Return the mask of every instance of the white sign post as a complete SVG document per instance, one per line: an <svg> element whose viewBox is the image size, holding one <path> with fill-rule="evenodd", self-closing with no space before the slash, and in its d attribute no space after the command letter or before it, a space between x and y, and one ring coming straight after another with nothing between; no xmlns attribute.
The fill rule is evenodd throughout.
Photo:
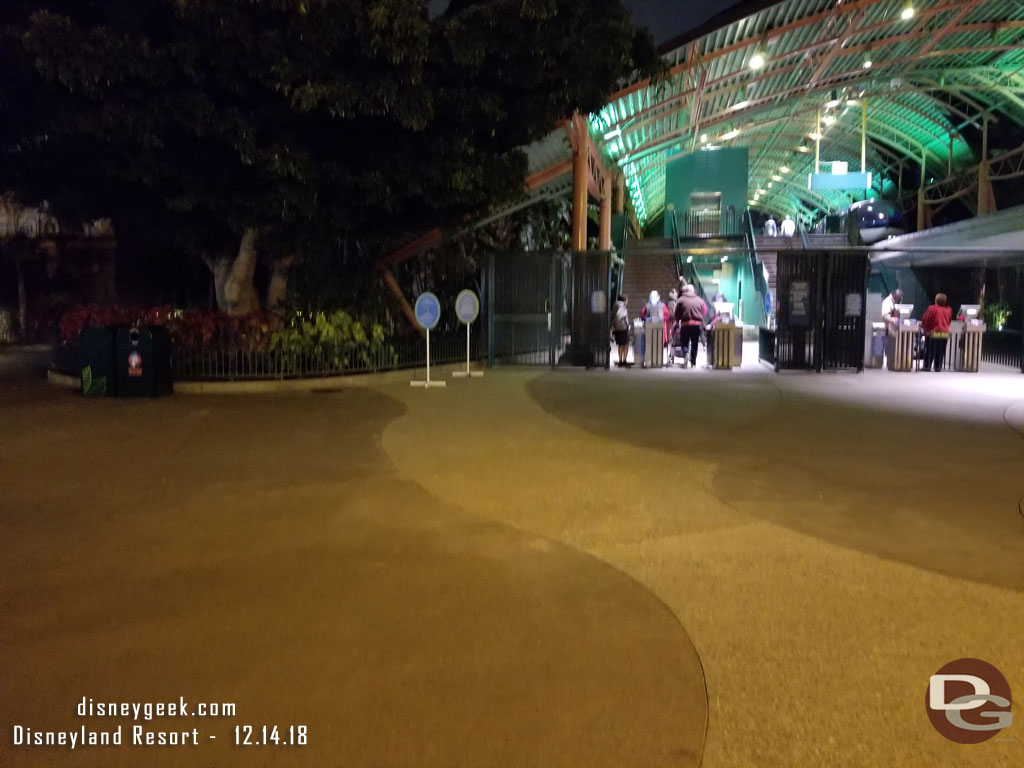
<svg viewBox="0 0 1024 768"><path fill-rule="evenodd" d="M458 319L466 326L467 344L466 371L453 371L453 377L462 378L483 377L484 371L470 371L470 332L472 323L476 320L479 314L480 303L478 298L473 291L467 289L460 292L456 298L455 309Z"/></svg>
<svg viewBox="0 0 1024 768"><path fill-rule="evenodd" d="M436 295L430 292L425 292L417 298L414 309L417 321L426 331L426 381L414 380L410 382L410 386L427 388L434 387L446 387L446 381L430 381L430 330L438 324L440 316L440 303Z"/></svg>

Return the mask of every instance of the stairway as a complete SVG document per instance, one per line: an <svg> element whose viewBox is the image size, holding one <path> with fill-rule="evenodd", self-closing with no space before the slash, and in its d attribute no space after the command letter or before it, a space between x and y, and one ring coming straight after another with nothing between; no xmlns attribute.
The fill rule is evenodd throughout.
<svg viewBox="0 0 1024 768"><path fill-rule="evenodd" d="M630 240L626 245L623 292L629 299L630 316L636 316L646 301L651 290L657 290L663 300L667 300L669 291L676 288L678 281L674 255L670 251L674 248L671 238L646 238L641 240Z"/></svg>
<svg viewBox="0 0 1024 768"><path fill-rule="evenodd" d="M755 234L755 246L758 257L765 267L768 273L768 286L772 295L776 296L777 274L777 253L781 250L804 249L803 238L798 234L789 240L780 236L771 237L760 234ZM812 233L806 235L808 249L821 250L844 248L849 246L849 241L846 234L822 234Z"/></svg>

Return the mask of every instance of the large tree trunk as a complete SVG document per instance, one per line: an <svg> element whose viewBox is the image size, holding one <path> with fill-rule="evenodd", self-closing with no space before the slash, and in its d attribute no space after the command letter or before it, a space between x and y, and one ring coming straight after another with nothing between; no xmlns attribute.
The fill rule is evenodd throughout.
<svg viewBox="0 0 1024 768"><path fill-rule="evenodd" d="M208 257L203 258L213 275L217 306L219 310L233 316L241 316L259 310L259 302L254 280L257 255L255 246L258 236L256 228L248 228L243 234L238 253L235 257Z"/></svg>
<svg viewBox="0 0 1024 768"><path fill-rule="evenodd" d="M255 228L247 228L243 234L238 253L233 263L224 286L224 311L233 316L241 316L249 314L259 309L258 295L254 283L257 254L256 250L257 232Z"/></svg>
<svg viewBox="0 0 1024 768"><path fill-rule="evenodd" d="M282 259L278 259L273 262L272 271L268 285L266 306L269 312L277 314L283 314L287 290L287 282L290 270L297 258L293 255Z"/></svg>

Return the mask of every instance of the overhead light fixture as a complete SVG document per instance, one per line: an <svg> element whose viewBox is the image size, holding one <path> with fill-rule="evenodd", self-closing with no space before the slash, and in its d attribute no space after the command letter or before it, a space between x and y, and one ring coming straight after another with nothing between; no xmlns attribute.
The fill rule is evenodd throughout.
<svg viewBox="0 0 1024 768"><path fill-rule="evenodd" d="M784 165L782 166L781 166L779 170L784 174L788 174L789 173L791 169Z"/></svg>
<svg viewBox="0 0 1024 768"><path fill-rule="evenodd" d="M767 186L769 189L772 188L773 184L773 182L769 181L767 184Z"/></svg>
<svg viewBox="0 0 1024 768"><path fill-rule="evenodd" d="M604 140L607 141L621 136L621 128L617 127L615 129L608 133L603 136Z"/></svg>
<svg viewBox="0 0 1024 768"><path fill-rule="evenodd" d="M871 57L870 52L866 53L866 54L862 64L863 69L868 69L873 66L873 62Z"/></svg>
<svg viewBox="0 0 1024 768"><path fill-rule="evenodd" d="M910 19L915 15L915 11L912 0L906 0L906 1L900 15L901 19L906 20Z"/></svg>
<svg viewBox="0 0 1024 768"><path fill-rule="evenodd" d="M830 94L830 100L826 104L826 108L833 108L839 105L839 101L838 94L837 90L833 89Z"/></svg>
<svg viewBox="0 0 1024 768"><path fill-rule="evenodd" d="M690 256L687 256L686 263L690 264L693 260L693 256L692 255L688 255Z"/></svg>
<svg viewBox="0 0 1024 768"><path fill-rule="evenodd" d="M740 133L739 129L733 129L722 135L722 140L730 140L736 138Z"/></svg>
<svg viewBox="0 0 1024 768"><path fill-rule="evenodd" d="M813 131L808 134L809 138L816 141L822 139L822 134L817 131ZM809 151L809 149L805 149L802 151Z"/></svg>
<svg viewBox="0 0 1024 768"><path fill-rule="evenodd" d="M781 182L783 180L782 176L778 175L774 175L771 177L773 181L777 181Z"/></svg>
<svg viewBox="0 0 1024 768"><path fill-rule="evenodd" d="M724 263L728 261L728 255L726 255L720 258L721 263Z"/></svg>
<svg viewBox="0 0 1024 768"><path fill-rule="evenodd" d="M857 106L861 103L857 100L851 99L846 102L847 107L852 107Z"/></svg>
<svg viewBox="0 0 1024 768"><path fill-rule="evenodd" d="M749 67L753 70L758 70L763 69L767 61L766 47L767 49L767 36L765 35L760 40L756 47L749 61Z"/></svg>
<svg viewBox="0 0 1024 768"><path fill-rule="evenodd" d="M822 119L826 126L831 126L836 120L835 116L830 114L826 114Z"/></svg>
<svg viewBox="0 0 1024 768"><path fill-rule="evenodd" d="M805 145L800 145L795 149L799 152L805 153L809 153L811 151L810 148ZM814 138L814 135L812 134L811 138Z"/></svg>
<svg viewBox="0 0 1024 768"><path fill-rule="evenodd" d="M707 143L708 139L708 135L706 133L702 134L700 138L700 142L703 144Z"/></svg>

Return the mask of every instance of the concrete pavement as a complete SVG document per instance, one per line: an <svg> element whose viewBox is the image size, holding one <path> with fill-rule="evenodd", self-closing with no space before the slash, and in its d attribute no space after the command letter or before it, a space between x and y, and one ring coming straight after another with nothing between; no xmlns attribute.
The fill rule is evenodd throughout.
<svg viewBox="0 0 1024 768"><path fill-rule="evenodd" d="M1024 691L1024 518L1020 514L1024 376L770 375L756 368L731 372L502 370L425 393L401 383L321 394L172 398L153 402L89 401L52 389L0 358L0 597L1 761L6 765L683 766L718 766L1024 765L1024 715L997 740L974 746L952 745L931 728L923 706L928 677L950 660L973 655L999 666L1015 691ZM61 749L11 746L11 723L47 729L105 725L73 713L82 695L132 701L177 698L238 703L236 718L187 721L217 739L195 747ZM233 747L234 723L308 724L307 747ZM166 719L146 727L175 728L182 720Z"/></svg>

